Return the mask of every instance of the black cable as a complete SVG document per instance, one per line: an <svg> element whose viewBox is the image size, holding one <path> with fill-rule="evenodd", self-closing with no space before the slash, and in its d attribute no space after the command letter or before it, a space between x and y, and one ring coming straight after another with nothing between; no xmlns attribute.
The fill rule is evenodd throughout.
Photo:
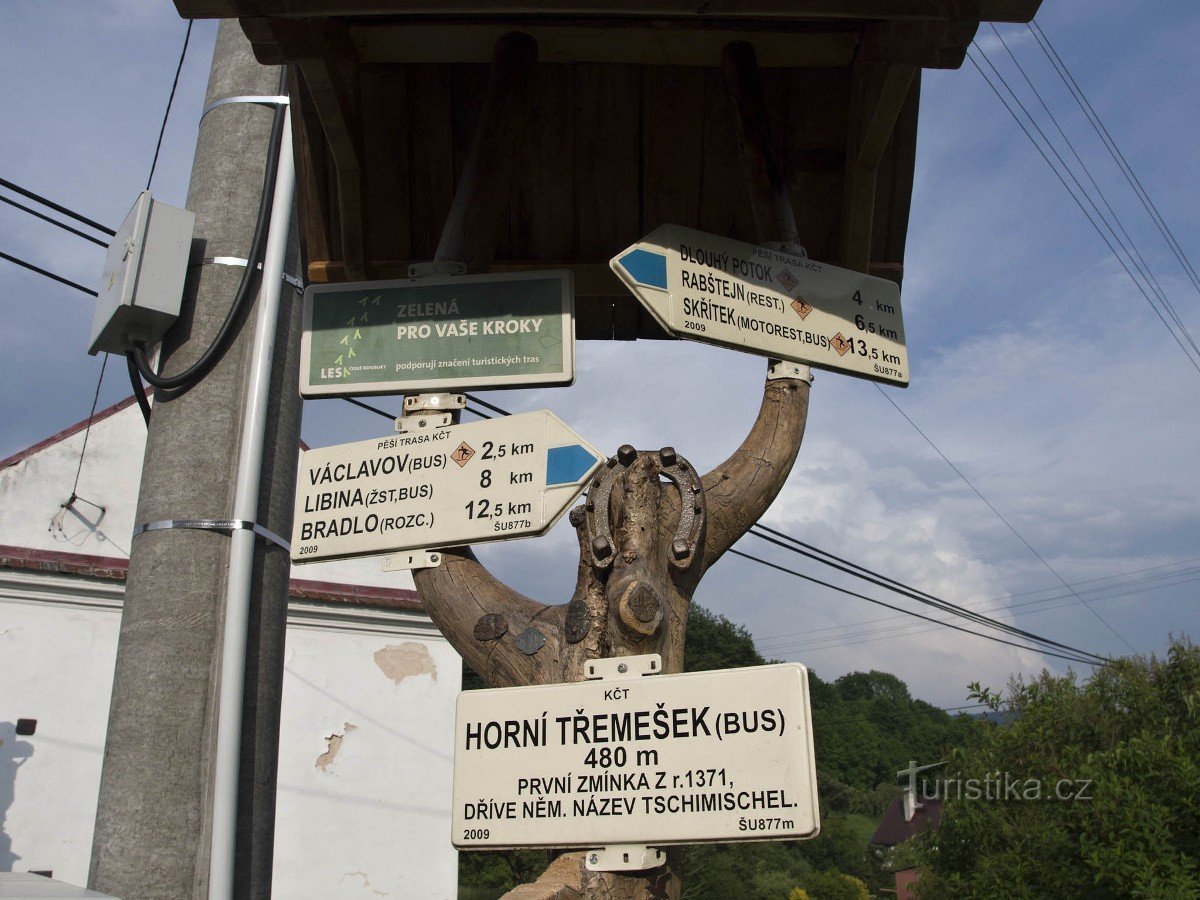
<svg viewBox="0 0 1200 900"><path fill-rule="evenodd" d="M151 411L132 351L125 353L128 372L134 396L140 409L146 426L150 424Z"/></svg>
<svg viewBox="0 0 1200 900"><path fill-rule="evenodd" d="M981 492L917 424L887 393L879 388L879 392L918 433L971 490L1050 573L1077 598L1080 603L1127 647L1131 653L1136 653L1135 649L1125 637L1083 599L1066 580L1028 541L1012 524Z"/></svg>
<svg viewBox="0 0 1200 900"><path fill-rule="evenodd" d="M844 646L853 637L852 643L863 643L879 639L896 628L917 628L921 632L930 630L918 625L888 625L902 621L899 617L889 616L867 621L827 626L797 632L776 634L762 642L780 648L807 647L832 641ZM1138 584L1138 581L1127 582L1123 585L1112 585L1095 588L1084 593L1110 592L1093 599L1105 601L1122 597L1138 595L1200 580L1195 567L1152 577L1148 580L1160 580L1158 584L1135 586L1128 590L1115 590ZM988 613L1021 609L1022 614L1035 615L1076 605L1070 594L1059 594L1050 597L1013 604L988 607L977 611ZM1053 602L1065 599L1069 602L1031 610L1027 608ZM1190 576L1174 581L1162 581L1163 578L1176 577L1181 574ZM836 634L817 634L821 632L840 632Z"/></svg>
<svg viewBox="0 0 1200 900"><path fill-rule="evenodd" d="M1072 190L1063 176L1042 147L1001 93L999 89L968 50L967 57L1010 114L1051 169L1122 267L1134 283L1136 287L1185 354L1194 368L1200 373L1200 365L1155 304L1152 298L1083 204ZM991 67L991 61L984 54L984 58Z"/></svg>
<svg viewBox="0 0 1200 900"><path fill-rule="evenodd" d="M1097 113L1043 29L1034 21L1027 26L1046 56L1097 134L1163 237L1195 288L1200 292L1200 278L1155 204Z"/></svg>
<svg viewBox="0 0 1200 900"><path fill-rule="evenodd" d="M269 142L259 209L248 260L237 291L215 338L195 362L182 372L171 376L166 376L153 372L143 343L134 343L132 352L141 377L156 388L168 391L187 390L209 371L225 350L237 318L253 295L253 288L258 282L259 268L266 243L283 131L285 108L279 104L275 110ZM281 74L281 92L285 83Z"/></svg>
<svg viewBox="0 0 1200 900"><path fill-rule="evenodd" d="M20 266L89 295L93 297L98 297L98 293L80 284L21 259L0 251L0 257Z"/></svg>
<svg viewBox="0 0 1200 900"><path fill-rule="evenodd" d="M992 31L1000 42L1008 56L1041 106L1108 212L1108 216L1120 231L1123 240L1118 237L1110 224L1109 229L1141 276L1153 290L1160 303L1195 351L1200 355L1200 350L1174 306L1151 269L1144 256L1071 140L1003 35L994 23L988 23ZM1092 206L1099 215L1103 215L1093 201Z"/></svg>
<svg viewBox="0 0 1200 900"><path fill-rule="evenodd" d="M483 419L490 419L494 418L493 416L476 409L468 405L464 407L466 410Z"/></svg>
<svg viewBox="0 0 1200 900"><path fill-rule="evenodd" d="M386 418L394 422L397 417L383 410L360 401L354 398L348 397L343 397L342 400L365 410Z"/></svg>
<svg viewBox="0 0 1200 900"><path fill-rule="evenodd" d="M1019 636L1055 646L1072 652L1104 659L1101 655L1048 639L953 603L861 565L814 546L776 529L758 523L750 528L750 534L785 548L830 567L862 579L928 605L932 605L948 613L969 618L979 624L1001 629ZM773 534L799 546L791 547L764 534L757 533L755 529Z"/></svg>
<svg viewBox="0 0 1200 900"><path fill-rule="evenodd" d="M1125 246L1121 241L1112 225L1099 209L1099 207L1083 186L1079 179L1058 150L1049 139L1045 132L1037 122L1011 86L983 49L975 42L975 48L1003 86L1012 97L1015 102L1028 119L1030 123L1044 141L1046 146L1053 154L1067 174L1091 207L1095 211L1096 215L1107 229L1109 233L1120 248L1129 258L1130 263L1137 269L1137 264L1133 254ZM1098 232L1120 263L1130 277L1159 317L1185 352L1191 359L1191 354L1175 334L1174 330L1168 322L1164 319L1162 314L1154 304L1152 300L1128 266L1125 260L1096 224L1095 220L1085 210L1085 214L1089 219ZM1174 318L1182 332L1197 354L1200 355L1200 349L1197 348L1189 333L1182 326L1182 319L1181 321L1175 313ZM1173 314L1173 307L1168 299L1161 292L1155 295L1169 316ZM1032 142L1034 139L1030 133L1018 119L1018 123L1029 137ZM1068 187L1068 191L1078 204L1079 200L1075 193ZM981 74L984 74L981 68L980 70L978 64L972 57L972 61ZM1005 103L1006 108L1015 116L1015 112ZM1146 277L1147 285L1150 285L1151 280ZM1058 175L1058 169L1054 170ZM1046 162L1050 163L1048 157ZM1197 365L1194 361L1192 365ZM1200 365L1196 367L1200 370ZM1040 145L1037 149L1041 150Z"/></svg>
<svg viewBox="0 0 1200 900"><path fill-rule="evenodd" d="M760 526L754 526L749 530L751 535L811 559L822 564L946 613L968 619L976 624L996 629L1017 637L1054 647L1081 656L1094 657L1099 661L1108 661L1100 655L1052 640L972 611L923 592L890 578L802 542L774 529L766 529L818 553L790 545L755 530ZM835 562L821 558L817 553L831 557Z"/></svg>
<svg viewBox="0 0 1200 900"><path fill-rule="evenodd" d="M474 395L467 393L465 397L475 403L502 416L508 416L513 414L482 399Z"/></svg>
<svg viewBox="0 0 1200 900"><path fill-rule="evenodd" d="M0 185L22 195L58 212L68 216L101 232L110 236L116 236L115 231L66 207L60 205L44 197L5 179L0 178Z"/></svg>
<svg viewBox="0 0 1200 900"><path fill-rule="evenodd" d="M962 632L1021 649L1042 653L1046 655L1091 666L1099 664L1088 659L1056 653L1037 647L1020 644L992 635L975 631L955 624L941 621L914 611L910 610L867 596L751 555L731 548L728 552L802 579L898 612Z"/></svg>
<svg viewBox="0 0 1200 900"><path fill-rule="evenodd" d="M150 189L158 160L168 120L175 96L181 73L184 64L194 20L189 19L182 47L165 111L163 117L146 186L146 190Z"/></svg>
<svg viewBox="0 0 1200 900"><path fill-rule="evenodd" d="M65 505L69 505L77 496L77 490L92 425L109 356L105 353L98 378L90 411L87 420L77 467L69 499Z"/></svg>
<svg viewBox="0 0 1200 900"><path fill-rule="evenodd" d="M33 209L4 196L0 196L0 202L4 202L33 216L100 246L107 248L108 243L84 232L78 230L57 220L47 216Z"/></svg>
<svg viewBox="0 0 1200 900"><path fill-rule="evenodd" d="M1072 584L1076 587L1133 575L1140 576L1125 582L1086 589L1082 593L1096 593L1184 574L1192 575L1198 568L1193 564L1197 558L1184 560L1082 580ZM1069 598L1070 594L1062 594L1009 604L1000 602L1007 599L1045 593L1056 588L1043 588L1006 594L981 601L980 612L991 612L1011 610ZM866 634L876 630L868 626L899 621L898 617L890 616L856 622L839 624L774 635L769 642L773 642L831 631L844 631L850 629L867 628ZM1171 572L1146 575L1142 573L1179 565L1184 567ZM1157 587L1149 587L1132 592L1137 593L1157 589ZM997 606L987 606L987 604L1001 604ZM1126 593L1112 596L1126 596ZM1107 596L1098 599L1111 599Z"/></svg>

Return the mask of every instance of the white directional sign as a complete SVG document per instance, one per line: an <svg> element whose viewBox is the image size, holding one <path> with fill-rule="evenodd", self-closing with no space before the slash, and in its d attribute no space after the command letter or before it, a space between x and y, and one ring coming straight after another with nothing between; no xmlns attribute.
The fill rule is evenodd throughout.
<svg viewBox="0 0 1200 900"><path fill-rule="evenodd" d="M298 562L525 537L545 533L577 496L605 457L551 413L545 410L306 451L301 460L292 539L292 560Z"/></svg>
<svg viewBox="0 0 1200 900"><path fill-rule="evenodd" d="M820 825L806 668L796 663L688 674L636 676L569 684L461 692L458 699L455 736L452 843L461 849L509 847L596 847L815 837ZM588 664L605 667L627 661L613 659ZM631 672L635 661L659 657L628 657Z"/></svg>
<svg viewBox="0 0 1200 900"><path fill-rule="evenodd" d="M609 261L613 271L666 330L676 336L904 386L908 385L909 373L898 287L894 282L785 253L674 225L665 225Z"/></svg>

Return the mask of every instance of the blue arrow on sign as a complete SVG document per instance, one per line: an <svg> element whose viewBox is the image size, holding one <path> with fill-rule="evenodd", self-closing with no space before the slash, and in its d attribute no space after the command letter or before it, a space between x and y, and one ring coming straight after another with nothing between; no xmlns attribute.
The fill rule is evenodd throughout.
<svg viewBox="0 0 1200 900"><path fill-rule="evenodd" d="M590 451L578 444L549 448L547 454L547 471L546 482L548 487L556 485L577 483L591 468L599 457L594 456Z"/></svg>
<svg viewBox="0 0 1200 900"><path fill-rule="evenodd" d="M641 249L635 249L619 258L619 262L632 278L640 284L665 290L667 286L667 260L665 255Z"/></svg>

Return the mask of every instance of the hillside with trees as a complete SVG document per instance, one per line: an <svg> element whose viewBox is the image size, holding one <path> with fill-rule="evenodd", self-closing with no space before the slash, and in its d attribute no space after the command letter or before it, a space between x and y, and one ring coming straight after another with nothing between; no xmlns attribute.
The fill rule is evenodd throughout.
<svg viewBox="0 0 1200 900"><path fill-rule="evenodd" d="M919 894L925 900L964 897L1194 898L1200 895L1200 649L1187 640L1171 642L1166 657L1128 657L1111 661L1086 680L1044 674L1031 681L1013 680L1002 694L980 687L976 695L995 709L1005 706L1012 712L1006 725L983 722L969 731L962 747L953 751L940 777L947 784L982 783L990 773L1002 772L1006 784L999 797L970 798L965 790L946 790L940 827L902 846L905 863L923 868Z"/></svg>
<svg viewBox="0 0 1200 900"><path fill-rule="evenodd" d="M690 846L678 849L685 898L745 898L749 900L782 900L798 887L811 900L857 900L892 882L883 860L866 844L888 803L901 790L894 774L912 759L941 759L948 748L961 744L973 723L965 716L954 717L911 696L903 681L884 672L853 673L828 682L809 671L822 824L820 836L812 840ZM747 629L693 604L689 620L685 664L687 672L766 664ZM465 900L492 900L516 885L537 877L545 867L546 854L538 851L461 852L460 857L460 896ZM464 690L484 686L473 672L464 675Z"/></svg>

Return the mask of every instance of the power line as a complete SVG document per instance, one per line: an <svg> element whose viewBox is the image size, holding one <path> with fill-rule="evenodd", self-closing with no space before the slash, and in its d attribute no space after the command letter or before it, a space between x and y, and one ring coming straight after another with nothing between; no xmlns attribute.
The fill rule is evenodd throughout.
<svg viewBox="0 0 1200 900"><path fill-rule="evenodd" d="M1151 288L1162 306L1196 353L1200 351L1181 318L1147 263L1144 257L1065 131L995 24L989 23L991 29L1065 143L1112 219L1112 224L1073 174L1072 179L1082 192L1140 275ZM1022 103L1021 109L1035 126L1047 145L1054 149L1052 144ZM987 60L990 66L1015 99L1017 95L1007 83L991 61ZM1066 169L1068 164L1056 150L1055 155ZM987 53L977 45L979 52L987 59ZM1113 223L1119 228L1123 238L1118 236Z"/></svg>
<svg viewBox="0 0 1200 900"><path fill-rule="evenodd" d="M1129 277L1134 283L1137 289L1183 351L1194 368L1200 373L1200 364L1177 334L1140 281L1135 275L1111 241L1078 197L1025 124L972 54L968 50L967 57L1013 118L1042 157ZM980 51L989 66L994 67L984 54ZM1014 100L1024 108L1014 93ZM1067 166L1068 175L1074 176ZM1034 128L1038 127L1034 121Z"/></svg>
<svg viewBox="0 0 1200 900"><path fill-rule="evenodd" d="M1111 632L1121 640L1131 652L1136 653L1135 648L1105 619L1084 600L1052 565L1038 552L1012 524L941 450L928 435L903 410L893 399L876 384L878 391L924 439L931 447L971 490L1042 564L1065 587Z"/></svg>
<svg viewBox="0 0 1200 900"><path fill-rule="evenodd" d="M888 631L893 627L907 627L890 624L900 622L900 617L888 616L862 622L839 624L801 631L774 635L762 642L777 649L807 646L832 640L839 641L868 637ZM1121 584L1101 586L1082 592L1088 594L1103 594L1093 599L1104 601L1132 595L1137 595L1200 580L1200 571L1195 566L1175 571L1141 578ZM989 613L1021 609L1024 614L1038 614L1077 605L1071 594L1058 594L1053 596L1016 603L979 607L977 611ZM1071 602L1032 610L1028 607L1051 603L1067 599ZM1156 585L1147 582L1159 581Z"/></svg>
<svg viewBox="0 0 1200 900"><path fill-rule="evenodd" d="M71 287L93 297L99 296L97 292L71 280L4 252L0 250L0 257L8 261L55 281Z"/></svg>
<svg viewBox="0 0 1200 900"><path fill-rule="evenodd" d="M871 643L899 636L915 636L919 634L930 633L937 630L915 623L892 628L880 627L859 634L831 635L807 641L776 643L767 640L759 645L762 651L768 653L807 653ZM1126 596L1143 594L1149 591L1200 581L1200 575L1172 582L1110 594L1096 599L1105 600L1115 599ZM1035 610L1030 613L1035 614L1076 606L1075 601ZM901 617L888 617L894 621ZM999 607L999 609L1009 609L1013 607Z"/></svg>
<svg viewBox="0 0 1200 900"><path fill-rule="evenodd" d="M0 185L23 196L36 201L43 205L91 227L111 237L116 235L115 231L62 205L56 203L34 192L5 179L0 177Z"/></svg>
<svg viewBox="0 0 1200 900"><path fill-rule="evenodd" d="M844 588L738 550L732 547L728 553L745 558L793 576L904 614L965 633L1021 649L1042 653L1046 655L1090 666L1098 665L1095 661L1082 657L1057 653L1037 647L1017 643L994 635L975 631L953 623L942 622L926 615Z"/></svg>
<svg viewBox="0 0 1200 900"><path fill-rule="evenodd" d="M0 196L0 202L4 202L35 217L102 247L107 247L108 243L104 241L43 214L8 197Z"/></svg>
<svg viewBox="0 0 1200 900"><path fill-rule="evenodd" d="M1198 570L1195 565L1187 565L1173 572L1153 575L1141 575L1144 573L1184 563L1194 563L1197 558L1185 560L1073 582L1076 587L1133 575L1141 576L1121 584L1084 589L1082 593L1089 594L1125 587L1142 582L1177 576L1181 574L1190 574ZM1009 610L1053 601L1066 598L1070 594L1060 594L1019 603L991 606L987 604L1001 604L1004 600L1048 592L1058 588L1041 588L1032 590L1006 594L980 601L979 611L988 612ZM774 642L823 632L862 628L890 622L900 621L902 617L886 616L857 622L830 625L794 632L774 635L769 642ZM1098 599L1111 599L1111 596Z"/></svg>
<svg viewBox="0 0 1200 900"><path fill-rule="evenodd" d="M749 534L832 568L893 592L927 606L1012 635L1083 656L1094 657L1098 660L1107 661L1099 655L1051 639L983 615L924 592L870 569L815 547L767 526L752 526ZM762 530L786 539L791 545L771 537Z"/></svg>
<svg viewBox="0 0 1200 900"><path fill-rule="evenodd" d="M193 21L189 18L182 47L159 132L146 185L146 190L150 189L160 153L167 124L186 56L193 25Z"/></svg>
<svg viewBox="0 0 1200 900"><path fill-rule="evenodd" d="M383 410L351 397L343 397L341 399L355 406L395 422L396 416Z"/></svg>
<svg viewBox="0 0 1200 900"><path fill-rule="evenodd" d="M469 400L491 411L503 416L508 416L513 414L477 396L468 393L463 395Z"/></svg>
<svg viewBox="0 0 1200 900"><path fill-rule="evenodd" d="M1101 119L1045 32L1035 21L1027 24L1038 44L1097 134L1172 251L1175 257L1196 289L1200 292L1200 278L1172 231Z"/></svg>

